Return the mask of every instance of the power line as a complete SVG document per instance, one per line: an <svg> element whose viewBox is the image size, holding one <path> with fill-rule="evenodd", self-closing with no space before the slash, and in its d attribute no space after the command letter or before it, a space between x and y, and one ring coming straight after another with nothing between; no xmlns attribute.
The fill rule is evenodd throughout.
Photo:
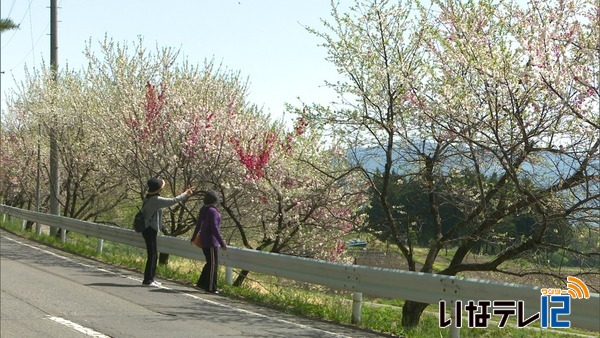
<svg viewBox="0 0 600 338"><path fill-rule="evenodd" d="M32 42L32 46L30 50L26 54L18 63L8 68L8 72L12 71L24 63L29 56L34 53L35 49L43 36L48 34L48 29L50 25L50 21L48 20L46 25L38 37L35 41L35 44L33 41L33 36L32 15L31 6L32 0L30 0L27 11L25 14L26 15L29 14L30 22L30 28L31 32L30 33ZM12 37L16 34L17 30L13 30L13 35L6 44L2 47L3 49L9 44L12 39ZM57 8L61 8L62 0L61 0ZM32 60L35 65L35 53ZM17 0L13 0L13 7L15 2ZM21 24L25 17L21 20ZM12 12L12 6L11 9Z"/></svg>
<svg viewBox="0 0 600 338"><path fill-rule="evenodd" d="M16 0L13 0L13 1L10 8L8 15L9 18L11 14L13 9L16 2Z"/></svg>
<svg viewBox="0 0 600 338"><path fill-rule="evenodd" d="M44 35L47 35L46 31L48 28L50 24L49 21L48 23L44 29L44 30L39 36L35 42L35 44L33 44L33 38L32 41L32 47L28 52L22 59L22 60L10 68L9 67L8 71L12 71L13 70L17 67L24 63L25 61L32 52L34 52L35 47L36 47L41 39Z"/></svg>
<svg viewBox="0 0 600 338"><path fill-rule="evenodd" d="M29 13L30 32L31 44L31 51L33 51L35 46L34 44L33 37L33 31L32 18L31 11L28 11ZM35 53L32 53L33 64L35 65Z"/></svg>
<svg viewBox="0 0 600 338"><path fill-rule="evenodd" d="M20 25L24 20L27 15L30 11L31 9L31 5L33 0L30 0L28 5L27 10L23 16L20 21L17 25L20 26ZM5 48L12 40L16 34L17 30L15 29L14 31L13 29L13 33L9 40L2 48Z"/></svg>

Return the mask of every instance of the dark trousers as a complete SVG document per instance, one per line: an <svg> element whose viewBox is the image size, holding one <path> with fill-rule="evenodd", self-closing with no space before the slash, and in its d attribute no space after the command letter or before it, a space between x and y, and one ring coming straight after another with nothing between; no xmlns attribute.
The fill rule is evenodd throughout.
<svg viewBox="0 0 600 338"><path fill-rule="evenodd" d="M213 292L217 290L217 282L218 260L218 249L215 247L211 247L207 248L202 248L204 255L205 255L206 263L203 267L196 286L210 292Z"/></svg>
<svg viewBox="0 0 600 338"><path fill-rule="evenodd" d="M145 241L147 252L147 259L145 268L144 273L144 278L143 283L148 284L154 281L156 270L158 256L157 247L157 231L151 227L147 227L142 233L143 237Z"/></svg>

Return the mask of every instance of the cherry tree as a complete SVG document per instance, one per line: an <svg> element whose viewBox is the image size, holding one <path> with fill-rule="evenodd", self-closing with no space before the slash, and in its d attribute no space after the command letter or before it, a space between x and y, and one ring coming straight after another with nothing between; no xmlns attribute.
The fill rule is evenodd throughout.
<svg viewBox="0 0 600 338"><path fill-rule="evenodd" d="M2 131L0 135L1 139L0 164L0 198L4 204L22 208L31 208L35 205L36 201L37 153L37 146L36 142L39 138L37 129L31 125L20 125L17 119L9 115L9 119L3 120ZM39 155L43 160L47 155L43 153Z"/></svg>
<svg viewBox="0 0 600 338"><path fill-rule="evenodd" d="M363 222L358 208L364 203L364 188L355 172L349 169L345 152L331 144L324 143L320 130L311 128L304 119L299 119L291 131L275 125L270 129L250 133L230 140L243 169L236 185L223 190L230 195L222 205L234 222L241 236L242 244L247 248L336 261L345 260L344 236ZM249 271L242 271L235 284L242 284Z"/></svg>
<svg viewBox="0 0 600 338"><path fill-rule="evenodd" d="M103 119L97 122L98 129L111 138L104 138L108 156L128 182L127 189L139 197L135 204L144 197L146 180L151 176L157 176L167 180L166 192L175 195L190 186L199 193L210 188L211 176L222 168L229 155L222 156L221 144L226 140L228 118L232 116L232 107L244 104L245 85L238 73L233 73L209 61L202 66L193 66L186 60L179 60L177 51L169 48L159 48L155 51L147 50L140 39L132 48L106 39L102 44L99 53L94 53L90 45L86 53L90 62L88 75L95 88L103 88L95 92L106 103L100 108ZM188 233L195 224L195 218L201 205L201 198L192 198L171 208L171 213L165 213L163 233L170 236L178 236ZM168 260L168 256L161 253L160 260L165 265Z"/></svg>
<svg viewBox="0 0 600 338"><path fill-rule="evenodd" d="M353 175L346 173L340 155L320 145L322 140L317 132L307 132L306 122L302 121L289 133L281 124L272 122L270 118L246 100L246 87L239 75L208 62L201 68L175 62L177 53L165 48L150 54L139 43L134 54L125 47L105 40L100 58L89 52L90 69L94 69L91 81L96 88L105 88L111 95L105 97L105 111L97 116L112 116L99 126L120 140L108 148L113 163L140 185L138 192L143 192L143 185L150 174L166 178L174 195L179 187L191 185L200 192L211 188L219 190L224 198L222 205L226 216L223 228L235 243L238 239L244 247L315 257L336 258L342 252L343 242L329 244L331 238L339 238L357 222L355 208L362 195L340 183L341 178L351 183ZM189 232L200 206L198 199L192 199L183 205L177 206L166 220L167 234L175 236ZM314 156L320 159L322 165L329 168L320 172L315 160L309 166L307 159ZM340 171L339 177L326 176L324 172L331 172L335 164Z"/></svg>
<svg viewBox="0 0 600 338"><path fill-rule="evenodd" d="M598 106L598 34L598 6L587 0L532 2L525 5L514 1L433 1L426 5L410 1L357 1L346 13L333 4L333 23L325 22L326 31L310 30L321 37L332 61L346 80L331 84L343 100L338 108L311 107L304 116L308 122L328 125L335 135L346 140L354 153L354 158L378 198L392 242L398 247L409 270L450 275L468 275L472 272L488 271L519 276L552 276L555 283L564 283L565 272L545 266L535 258L546 250L558 250L584 262L578 275L585 276L595 272L590 260L598 257L598 246L581 250L571 238L580 238L582 231L597 232L590 221L598 211ZM407 212L390 203L389 192L395 172L403 182L417 183L427 192L430 223L434 229L425 259L416 259L412 234L422 225L417 221L405 222L393 216ZM508 239L505 225L524 215L531 220L531 235ZM427 304L405 301L402 323L405 327L415 326ZM441 203L452 203L462 216L446 229L442 227ZM475 259L477 244L505 242L499 251L487 259ZM530 256L536 267L516 271L507 264L510 260ZM439 260L440 249L450 247L456 250L447 264ZM555 237L554 230L566 234Z"/></svg>
<svg viewBox="0 0 600 338"><path fill-rule="evenodd" d="M119 191L119 182L108 181L104 178L115 174L102 153L102 149L98 147L93 130L94 126L88 122L92 119L94 101L89 98L90 90L80 73L67 69L58 74L59 81L55 82L48 71L41 70L28 73L17 92L13 93L8 102L9 110L18 125L23 127L20 137L29 137L39 142L42 155L47 154L49 142L49 134L53 133L59 146L59 159L62 168L61 193L59 200L64 216L96 221L98 216L114 208L126 195ZM42 156L40 165L43 172L40 178L42 189L42 199L46 200L49 192L43 188L46 181L48 168L47 156ZM29 142L29 152L34 153L36 148L34 142ZM112 199L101 199L106 194L110 194ZM31 168L36 168L37 163L33 162ZM36 182L36 177L32 175L32 182ZM35 162L36 156L28 157ZM26 136L24 130L28 130L30 135ZM10 175L21 175L17 171Z"/></svg>

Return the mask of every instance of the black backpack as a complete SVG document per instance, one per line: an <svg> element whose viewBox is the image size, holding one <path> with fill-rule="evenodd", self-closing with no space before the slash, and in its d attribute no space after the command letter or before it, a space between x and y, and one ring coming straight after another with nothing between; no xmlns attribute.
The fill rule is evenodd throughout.
<svg viewBox="0 0 600 338"><path fill-rule="evenodd" d="M146 228L147 221L145 217L143 212L143 208L147 200L148 199L146 199L143 204L141 209L137 212L134 218L133 225L134 230L139 233L144 231Z"/></svg>

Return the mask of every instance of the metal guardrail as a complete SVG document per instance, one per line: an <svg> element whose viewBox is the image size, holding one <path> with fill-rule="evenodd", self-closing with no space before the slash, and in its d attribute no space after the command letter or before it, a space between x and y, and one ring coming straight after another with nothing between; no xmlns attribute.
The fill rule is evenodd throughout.
<svg viewBox="0 0 600 338"><path fill-rule="evenodd" d="M457 299L465 304L470 300L476 301L487 300L523 300L526 315L540 312L540 288L522 285L399 270L329 262L313 259L264 252L232 247L225 251L220 250L219 262L225 266L326 286L338 290L364 293L370 296L408 300L437 305L441 299L452 305ZM132 230L15 208L0 204L0 212L17 218L64 229L107 240L145 248L143 238ZM589 299L576 299L572 301L571 312L568 318L572 326L589 330L600 331L600 295L594 292ZM186 258L204 260L202 252L190 244L189 240L176 237L158 236L158 251Z"/></svg>

